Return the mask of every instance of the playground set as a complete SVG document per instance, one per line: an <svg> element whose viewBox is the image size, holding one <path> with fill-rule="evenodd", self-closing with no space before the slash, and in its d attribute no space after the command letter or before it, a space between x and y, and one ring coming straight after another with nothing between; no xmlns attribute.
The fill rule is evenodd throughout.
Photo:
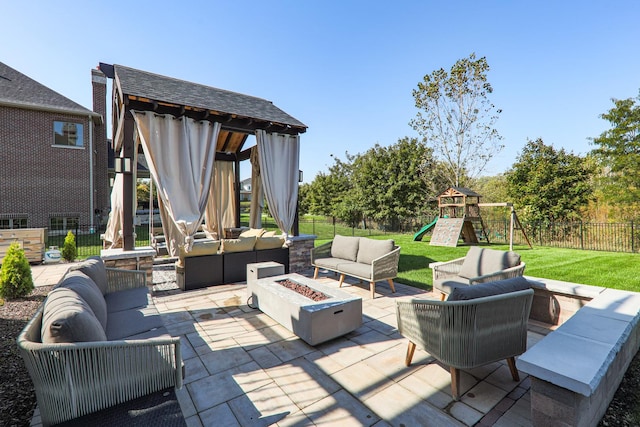
<svg viewBox="0 0 640 427"><path fill-rule="evenodd" d="M510 249L513 250L513 234L515 230L521 231L528 245L532 247L530 242L518 218L512 203L480 203L481 195L467 188L457 187L451 187L437 196L439 211L439 216L432 222L421 228L414 236L414 241L422 240L423 236L433 228L430 245L456 247L461 238L464 244L477 245L481 239L490 244L489 237L480 213L480 207L503 207L510 208L510 222L509 235Z"/></svg>

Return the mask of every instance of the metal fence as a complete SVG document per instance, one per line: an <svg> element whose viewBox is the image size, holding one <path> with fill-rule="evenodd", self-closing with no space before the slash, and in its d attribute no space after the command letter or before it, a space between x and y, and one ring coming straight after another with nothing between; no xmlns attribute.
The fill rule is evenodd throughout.
<svg viewBox="0 0 640 427"><path fill-rule="evenodd" d="M592 223L582 222L560 223L522 223L524 230L532 245L587 250L636 253L640 252L640 226L636 220L623 223ZM382 223L370 220L366 220L356 226L349 225L334 218L312 219L300 219L299 230L301 234L312 234L317 236L319 240L331 240L335 235L368 236L381 236L389 234L412 234L418 231L423 225L431 222L435 218L409 218ZM87 226L79 226L72 230L75 236L78 258L84 258L100 254L103 244L100 235L105 231ZM510 222L506 219L485 221L485 229L491 243L509 244ZM137 247L150 245L148 225L135 226L136 239L135 243ZM67 230L47 233L46 247L56 246L62 249ZM262 217L263 228L274 230L279 229L272 217ZM514 244L521 245L526 243L522 232L515 230L514 235ZM240 225L248 226L246 221Z"/></svg>

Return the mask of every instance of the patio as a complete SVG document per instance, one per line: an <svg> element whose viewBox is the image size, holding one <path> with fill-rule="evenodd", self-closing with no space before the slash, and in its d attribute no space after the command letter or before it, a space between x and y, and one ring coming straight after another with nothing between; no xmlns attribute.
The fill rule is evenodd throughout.
<svg viewBox="0 0 640 427"><path fill-rule="evenodd" d="M368 286L358 284L357 280L346 281L342 289L363 299L363 325L354 332L314 347L310 346L263 313L248 307L246 283L216 286L185 293L176 288L173 265L154 265L154 298L169 332L182 337L182 355L186 367L185 386L176 392L187 426L326 425L395 425L530 426L529 378L522 372L519 384L512 380L506 362L494 363L462 374L462 399L455 403L450 394L450 374L448 368L435 363L427 353L417 350L410 368L403 364L408 341L398 334L396 328L395 301L399 298L439 298L416 288L396 283L396 294L383 287L375 300L370 299ZM544 324L530 323L528 346L534 345L548 332ZM337 277L324 273L317 279L326 285L338 287ZM313 276L311 269L304 275Z"/></svg>

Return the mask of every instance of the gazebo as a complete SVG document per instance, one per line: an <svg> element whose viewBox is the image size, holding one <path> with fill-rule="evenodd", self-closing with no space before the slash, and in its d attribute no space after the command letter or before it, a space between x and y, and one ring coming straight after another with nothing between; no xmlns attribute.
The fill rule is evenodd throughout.
<svg viewBox="0 0 640 427"><path fill-rule="evenodd" d="M119 240L123 251L134 251L135 165L140 162L146 165L158 190L159 209L170 255L175 255L180 245L189 250L198 227L202 226L208 234L223 237L224 228L240 226L240 162L250 160L252 164L252 198L250 227L260 227L262 200L266 197L271 214L283 233L298 236L297 205L299 172L299 135L308 129L305 125L267 100L118 65L100 63L99 68L113 83L112 113L116 176L111 198L112 210L104 239L113 244ZM250 134L256 136L256 145L247 149L245 145Z"/></svg>

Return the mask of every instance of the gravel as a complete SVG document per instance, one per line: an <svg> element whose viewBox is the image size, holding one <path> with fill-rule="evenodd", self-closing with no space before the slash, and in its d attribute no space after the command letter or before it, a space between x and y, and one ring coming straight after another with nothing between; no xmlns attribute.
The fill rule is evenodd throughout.
<svg viewBox="0 0 640 427"><path fill-rule="evenodd" d="M44 299L52 287L37 287L29 297L10 300L6 300L0 307L0 426L29 426L36 404L36 400L32 382L17 348L16 341L17 337Z"/></svg>
<svg viewBox="0 0 640 427"><path fill-rule="evenodd" d="M6 300L3 305L0 299L0 427L12 426L29 426L36 404L35 394L31 380L17 349L16 338L42 302L52 286L37 287L31 295L25 298ZM635 356L606 413L598 425L601 427L628 427L640 425L640 353Z"/></svg>

